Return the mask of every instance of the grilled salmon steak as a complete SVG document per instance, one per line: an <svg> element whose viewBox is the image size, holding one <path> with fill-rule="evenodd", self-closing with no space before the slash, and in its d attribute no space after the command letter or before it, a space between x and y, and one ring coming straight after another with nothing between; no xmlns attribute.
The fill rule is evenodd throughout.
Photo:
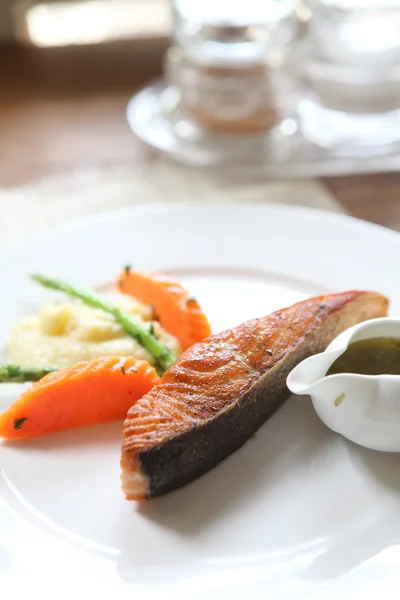
<svg viewBox="0 0 400 600"><path fill-rule="evenodd" d="M306 357L324 351L333 338L349 327L368 319L385 316L388 308L388 300L376 292L350 291L339 294L314 297L261 318L248 321L234 328L212 336L186 350L163 376L161 382L132 406L125 420L121 462L123 490L128 500L148 499L167 493L188 483L213 467L244 444L252 435L282 404L289 395L285 381L290 371Z"/></svg>

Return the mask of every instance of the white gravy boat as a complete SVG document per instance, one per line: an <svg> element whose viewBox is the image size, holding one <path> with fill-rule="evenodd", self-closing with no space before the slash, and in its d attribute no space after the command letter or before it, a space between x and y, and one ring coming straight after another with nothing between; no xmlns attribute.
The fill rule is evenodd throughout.
<svg viewBox="0 0 400 600"><path fill-rule="evenodd" d="M326 376L327 372L335 360L346 351L350 343L380 337L400 338L400 320L387 317L366 321L347 330L334 339L324 352L306 359L291 371L287 379L287 386L292 393L300 395L309 394L317 413L323 422L332 430L339 433L356 444L372 449L389 452L400 452L400 375L381 375L337 374Z"/></svg>

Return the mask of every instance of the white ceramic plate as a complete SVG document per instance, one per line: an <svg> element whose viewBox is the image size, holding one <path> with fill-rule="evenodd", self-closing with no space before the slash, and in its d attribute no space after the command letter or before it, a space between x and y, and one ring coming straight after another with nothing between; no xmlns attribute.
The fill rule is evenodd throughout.
<svg viewBox="0 0 400 600"><path fill-rule="evenodd" d="M141 506L125 502L119 486L120 423L47 437L22 445L0 445L0 596L8 599L36 592L42 598L80 598L90 592L95 598L198 599L352 599L398 599L400 548L400 456L362 450L329 431L318 419L308 398L292 398L244 447L212 471L184 489ZM168 207L153 206L104 214L26 243L1 254L0 339L5 344L12 323L41 301L43 292L27 280L28 273L39 271L93 287L108 282L123 264L169 272L180 278L203 305L216 331L317 293L359 288L375 289L391 297L391 315L400 315L400 235L342 216L291 207L244 205L188 206L176 205Z"/></svg>

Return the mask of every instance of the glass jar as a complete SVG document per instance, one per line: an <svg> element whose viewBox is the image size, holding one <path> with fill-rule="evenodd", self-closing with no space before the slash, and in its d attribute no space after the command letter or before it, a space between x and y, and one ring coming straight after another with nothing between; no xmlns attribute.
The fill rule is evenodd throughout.
<svg viewBox="0 0 400 600"><path fill-rule="evenodd" d="M298 22L296 11L297 0L247 0L241 3L228 0L172 0L172 44L165 57L165 76L161 81L152 83L133 98L128 107L127 116L132 129L142 140L180 162L196 166L239 169L247 173L263 172L266 164L286 161L296 133L297 77L293 64L293 43L297 36Z"/></svg>
<svg viewBox="0 0 400 600"><path fill-rule="evenodd" d="M400 146L400 0L306 0L310 13L304 46L304 57L302 61L303 97L299 106L302 132L306 138L341 155L354 156L367 156L390 152Z"/></svg>
<svg viewBox="0 0 400 600"><path fill-rule="evenodd" d="M176 45L175 51L169 53L166 67L168 79L180 92L182 110L208 131L229 134L247 134L258 133L272 128L292 108L288 82L283 73L283 68L288 59L289 51L297 29L294 0L266 0L262 2L250 0L244 3L235 3L225 0L215 0L211 2L200 2L196 0L174 0L173 5L173 35Z"/></svg>

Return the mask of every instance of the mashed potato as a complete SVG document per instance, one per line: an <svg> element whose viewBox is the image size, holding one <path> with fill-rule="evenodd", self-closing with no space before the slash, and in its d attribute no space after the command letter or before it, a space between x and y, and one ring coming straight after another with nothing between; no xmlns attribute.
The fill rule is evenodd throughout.
<svg viewBox="0 0 400 600"><path fill-rule="evenodd" d="M16 324L11 334L8 347L10 361L23 366L50 366L63 367L102 356L132 356L154 363L150 354L134 339L126 334L122 328L114 321L113 317L99 310L88 307L77 301L59 304L53 303L44 304L37 315L26 317ZM158 323L153 321L151 308L136 301L131 297L120 293L108 297L114 304L133 316L148 329L153 323L155 335L178 357L181 351L179 344L176 338L165 331Z"/></svg>

